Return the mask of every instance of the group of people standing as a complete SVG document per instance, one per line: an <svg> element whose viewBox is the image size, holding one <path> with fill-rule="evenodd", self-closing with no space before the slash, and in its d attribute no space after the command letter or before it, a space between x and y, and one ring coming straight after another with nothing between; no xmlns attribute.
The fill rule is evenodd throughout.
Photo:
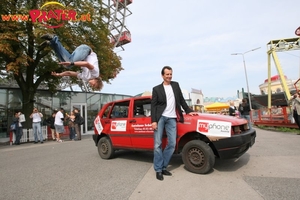
<svg viewBox="0 0 300 200"><path fill-rule="evenodd" d="M75 108L74 109L70 114L70 116L67 112L66 114L63 108L59 108L61 109L56 112L53 112L51 116L46 120L47 123L50 127L53 141L62 142L60 135L64 133L65 129L64 128L64 124L65 122L68 126L70 135L69 133L70 140L75 141L75 137L77 133L77 140L81 140L81 136L80 119L81 118L80 114L79 109Z"/></svg>
<svg viewBox="0 0 300 200"><path fill-rule="evenodd" d="M37 108L34 108L32 114L31 112L30 117L32 120L32 128L34 135L34 142L35 144L38 143L38 139L40 139L40 142L43 143L44 141L41 128L42 124L43 113L39 112ZM23 133L23 124L25 121L25 117L21 112L17 111L16 111L13 117L12 122L14 128L10 130L15 134L15 142L13 142L17 145L20 145L20 141L22 137ZM21 120L21 116L22 114L24 119Z"/></svg>
<svg viewBox="0 0 300 200"><path fill-rule="evenodd" d="M75 134L77 134L77 140L81 140L81 131L80 127L81 123L80 121L82 117L81 117L78 109L76 108L72 111L71 112L69 116L66 112L66 116L65 119L67 122L67 124L69 128L70 134L70 138L73 142L75 139Z"/></svg>
<svg viewBox="0 0 300 200"><path fill-rule="evenodd" d="M52 139L53 141L62 142L61 138L61 134L65 132L64 124L67 124L70 134L70 140L75 141L75 137L77 133L77 140L81 140L81 127L80 129L81 122L81 118L79 109L75 108L69 115L65 112L63 108L60 108L57 112L57 110L53 111L52 115L48 118L43 121L50 127ZM34 108L32 113L29 115L32 120L32 128L34 136L34 142L35 144L39 142L43 145L44 140L42 132L43 114L36 109L38 108ZM23 134L23 121L19 119L22 113L18 111L16 111L13 117L12 123L14 124L14 129L12 130L15 135L15 144L20 146L20 141Z"/></svg>

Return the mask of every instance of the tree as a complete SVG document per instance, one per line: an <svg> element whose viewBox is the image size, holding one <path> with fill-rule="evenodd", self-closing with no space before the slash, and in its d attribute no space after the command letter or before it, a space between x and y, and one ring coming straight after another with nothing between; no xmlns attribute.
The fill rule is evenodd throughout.
<svg viewBox="0 0 300 200"><path fill-rule="evenodd" d="M99 63L102 81L109 82L114 77L113 74L118 73L122 70L121 63L117 55L114 53L108 37L109 33L108 26L105 22L108 12L102 5L102 0L88 1L57 1L58 4L54 4L46 5L44 1L40 0L30 0L26 1L18 0L2 0L0 7L0 71L6 70L8 73L6 78L15 80L20 88L23 98L23 113L27 116L29 116L33 108L34 103L33 99L38 88L42 86L47 87L52 92L56 91L61 79L51 76L51 71L61 72L65 69L57 64L58 61L49 46L42 47L39 45L43 40L39 37L46 33L50 33L58 35L64 46L71 52L79 45L83 43L89 45L98 56ZM48 21L42 21L34 20L32 13L35 9L35 12L45 11ZM71 10L76 11L76 19L80 18L80 21L74 21L72 17L68 16ZM60 13L55 12L55 10L68 10L68 12ZM71 79L71 83L76 83L77 79ZM61 26L58 28L50 28L50 26ZM60 20L54 19L56 16Z"/></svg>

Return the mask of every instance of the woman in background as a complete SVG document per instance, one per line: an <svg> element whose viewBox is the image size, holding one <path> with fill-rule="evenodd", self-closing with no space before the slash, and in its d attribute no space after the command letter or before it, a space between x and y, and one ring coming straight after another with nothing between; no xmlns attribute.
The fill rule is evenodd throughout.
<svg viewBox="0 0 300 200"><path fill-rule="evenodd" d="M70 140L75 141L75 117L74 112L71 112L69 116L66 112L66 119L69 129L70 136Z"/></svg>
<svg viewBox="0 0 300 200"><path fill-rule="evenodd" d="M229 115L232 116L236 116L237 109L234 105L234 103L232 100L230 103L229 111Z"/></svg>
<svg viewBox="0 0 300 200"><path fill-rule="evenodd" d="M56 135L55 131L55 127L54 125L56 112L54 111L51 116L47 119L46 120L47 126L48 124L51 130L52 138L53 141L57 141L56 140L55 134Z"/></svg>
<svg viewBox="0 0 300 200"><path fill-rule="evenodd" d="M15 143L16 145L20 145L20 140L23 134L22 127L22 125L19 119L21 114L23 113L16 111L13 118L13 122L15 125L15 130L12 131L15 133Z"/></svg>

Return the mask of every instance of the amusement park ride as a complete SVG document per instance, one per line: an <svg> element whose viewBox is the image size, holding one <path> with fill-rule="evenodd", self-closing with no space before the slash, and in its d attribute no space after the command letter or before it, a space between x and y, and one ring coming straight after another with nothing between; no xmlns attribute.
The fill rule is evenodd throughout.
<svg viewBox="0 0 300 200"><path fill-rule="evenodd" d="M300 37L295 38L281 39L276 40L272 40L267 44L268 50L267 52L268 56L268 104L267 106L268 110L265 114L260 110L256 110L252 111L252 120L256 125L275 126L298 128L297 124L293 123L292 112L288 102L291 97L291 92L287 85L286 78L284 74L281 66L276 52L280 52L296 50L300 50ZM271 84L272 80L271 75L271 57L272 57L276 67L282 86L284 93L286 104L286 106L280 108L280 113L277 108L272 108L272 97ZM300 77L294 84L296 92L300 90ZM298 36L300 36L300 28L299 26L294 33ZM273 111L276 109L276 112Z"/></svg>
<svg viewBox="0 0 300 200"><path fill-rule="evenodd" d="M121 50L124 50L123 45L124 45L131 42L131 36L130 32L125 25L125 21L126 17L127 17L133 13L129 10L128 5L132 4L133 0L113 0L111 1L107 1L106 4L104 3L107 7L110 13L110 17L107 22L109 25L110 37L110 41L113 45L114 48L119 47L123 49Z"/></svg>

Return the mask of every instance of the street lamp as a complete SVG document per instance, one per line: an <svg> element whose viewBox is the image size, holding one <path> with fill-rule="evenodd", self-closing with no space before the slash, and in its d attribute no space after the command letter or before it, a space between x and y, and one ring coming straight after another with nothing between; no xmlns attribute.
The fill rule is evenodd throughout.
<svg viewBox="0 0 300 200"><path fill-rule="evenodd" d="M244 68L246 80L247 90L248 94L248 98L250 109L251 110L252 110L252 106L250 94L248 80L247 72L246 67L245 61L244 54L260 49L262 47L257 47L259 48L252 49L243 53L233 53L230 55L242 55L243 59Z"/></svg>

